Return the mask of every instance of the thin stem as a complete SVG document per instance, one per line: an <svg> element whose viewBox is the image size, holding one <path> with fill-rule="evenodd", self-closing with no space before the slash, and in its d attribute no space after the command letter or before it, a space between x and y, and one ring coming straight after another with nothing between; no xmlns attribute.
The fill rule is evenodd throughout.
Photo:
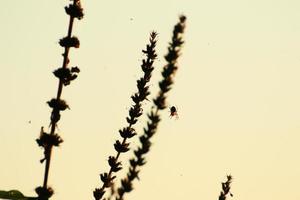
<svg viewBox="0 0 300 200"><path fill-rule="evenodd" d="M46 188L47 188L48 177L49 175L50 162L51 158L50 160L51 156L52 148L53 147L49 148L45 151L49 151L45 154L48 155L48 158L46 158L45 170L44 177L43 187Z"/></svg>
<svg viewBox="0 0 300 200"><path fill-rule="evenodd" d="M68 64L68 56L70 47L65 47L65 51L63 55L63 61L62 68L66 68ZM75 17L70 16L68 31L68 33L67 37L70 38L72 33L74 18ZM61 96L63 85L62 81L60 79L59 83L57 95L57 100L59 100ZM52 132L52 129L51 128L51 133L54 132L55 128Z"/></svg>
<svg viewBox="0 0 300 200"><path fill-rule="evenodd" d="M50 164L51 160L52 148L53 146L51 145L44 150L47 151L46 156L46 160L44 177L43 186L45 188L47 188L47 184L49 175ZM63 61L62 68L67 68L68 63L69 61L68 56L70 47L65 47L65 50L63 56ZM68 29L68 38L70 38L72 33L74 18L73 16L70 16L69 24ZM57 95L56 99L59 100L61 96L63 88L63 83L60 79L59 81ZM51 124L51 128L50 135L52 135L56 132L55 131L57 125L57 123L56 121L52 121ZM75 5L75 0L73 4ZM55 109L54 107L53 110Z"/></svg>

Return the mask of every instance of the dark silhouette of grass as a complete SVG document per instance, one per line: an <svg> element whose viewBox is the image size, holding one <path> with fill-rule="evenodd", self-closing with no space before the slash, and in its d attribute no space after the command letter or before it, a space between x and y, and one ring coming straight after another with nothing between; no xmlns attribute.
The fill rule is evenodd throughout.
<svg viewBox="0 0 300 200"><path fill-rule="evenodd" d="M150 35L150 44L147 45L146 50L141 51L146 55L146 59L143 59L141 67L144 74L138 81L137 79L137 84L138 92L131 96L132 101L133 100L134 104L129 111L129 115L126 119L129 125L118 131L123 139L122 142L118 139L114 145L114 147L117 153L116 156L110 156L108 160L109 166L110 164L110 169L108 173L102 173L100 176L102 183L103 181L102 187L94 189L94 196L96 200L101 200L105 192L105 188L109 188L112 186L113 180L117 177L112 174L122 169L121 164L119 160L121 153L126 153L129 149L129 144L126 140L136 135L136 131L132 126L137 123L138 118L144 113L141 107L141 103L146 100L148 95L150 94L149 90L149 86L145 85L150 81L152 71L154 70L153 63L157 56L155 50L156 42L156 38L157 34L153 31Z"/></svg>
<svg viewBox="0 0 300 200"><path fill-rule="evenodd" d="M141 51L147 56L142 61L141 67L144 74L141 78L137 80L137 92L131 96L133 104L129 111L129 115L126 119L128 125L118 131L123 139L115 141L114 146L116 152L116 156L109 156L108 161L110 167L109 171L99 175L103 185L95 189L93 193L95 200L99 200L103 199L106 189L110 189L112 194L108 198L109 200L115 197L116 200L123 200L125 193L130 193L133 189L133 181L139 178L139 173L142 166L146 164L146 154L151 150L151 139L156 132L160 121L160 111L167 108L166 103L167 93L171 90L174 83L174 77L178 69L178 59L181 54L181 50L184 43L183 39L186 23L186 16L180 15L178 23L174 26L172 38L168 48L168 53L164 57L167 63L163 68L161 75L162 79L159 83L160 90L157 95L153 100L153 105L149 113L147 114L148 120L143 130L143 134L139 138L140 144L134 151L134 157L129 160L130 165L126 177L121 180L120 187L116 189L114 186L116 177L115 173L122 169L120 158L121 154L130 151L128 140L138 134L134 127L140 117L143 113L142 102L146 100L150 93L148 84L152 75L154 61L157 56L155 49L157 40L157 33L153 31L150 35L150 39L146 49ZM80 48L79 38L72 36L73 25L75 19L81 20L84 15L80 0L69 0L73 2L65 7L65 11L69 16L69 22L67 36L59 40L60 46L64 48L62 68L61 67L52 72L59 80L56 97L47 102L49 106L52 110L50 119L49 132L47 132L41 127L40 135L36 142L44 150L44 157L39 161L45 165L43 185L36 188L37 197L29 197L17 190L10 190L8 191L0 190L0 198L16 200L28 200L32 199L47 200L53 195L54 190L48 186L48 181L52 151L53 147L59 146L64 141L56 131L58 123L61 117L61 112L69 108L69 105L61 98L64 87L70 85L71 82L76 79L80 70L77 66L71 67L67 67L70 61L69 56L70 48ZM228 195L233 196L229 189L231 189L232 175L227 175L227 181L222 183L222 190L220 193L219 200L225 200ZM171 111L175 114L176 108L172 106Z"/></svg>
<svg viewBox="0 0 300 200"><path fill-rule="evenodd" d="M53 194L54 192L52 188L48 186L48 181L50 165L52 149L55 146L59 146L63 141L61 137L56 133L57 124L61 117L60 112L65 110L69 107L65 101L61 99L63 87L69 85L72 80L76 79L77 75L80 71L78 67L68 68L69 60L69 52L71 47L79 48L80 44L78 38L72 35L73 24L75 18L79 19L79 20L83 18L83 10L81 6L80 0L73 0L73 3L65 7L65 11L70 17L68 28L67 36L63 38L59 41L60 46L64 47L63 60L62 67L57 69L53 73L59 80L58 88L56 97L47 102L49 106L52 110L50 120L50 134L44 131L43 126L41 129L40 137L36 140L39 146L44 149L44 157L41 161L41 163L46 162L45 165L44 177L43 186L36 187L36 192L38 195L38 199L45 200L49 199Z"/></svg>
<svg viewBox="0 0 300 200"><path fill-rule="evenodd" d="M151 112L147 114L148 120L146 127L144 129L144 133L139 137L140 145L134 152L134 158L130 159L130 166L127 173L127 176L121 180L121 186L116 190L117 194L116 200L120 200L124 199L124 194L129 192L133 190L132 182L136 179L140 179L138 175L141 167L146 163L145 156L150 150L151 144L151 140L152 136L156 133L157 129L160 119L159 111L166 108L166 96L174 82L174 77L178 67L177 61L180 55L181 49L184 42L182 37L184 32L185 27L186 17L183 15L179 17L179 22L175 26L173 32L172 40L169 44L167 56L166 54L165 59L167 63L164 67L162 73L162 79L159 83L160 90L157 96L153 101L153 106Z"/></svg>
<svg viewBox="0 0 300 200"><path fill-rule="evenodd" d="M110 188L112 194L108 199L116 198L116 200L123 200L125 194L133 190L133 181L139 178L139 173L142 166L146 164L146 154L151 150L151 138L156 134L159 123L161 120L159 112L167 108L166 103L167 93L171 90L174 83L174 77L178 69L178 59L181 54L181 50L184 43L183 39L186 23L186 16L180 15L178 23L174 26L172 38L168 48L168 53L164 57L167 63L163 68L161 75L162 79L159 83L160 90L157 95L153 100L153 105L150 111L147 115L148 119L142 134L139 138L140 144L134 151L134 157L129 160L130 165L126 177L121 180L120 188L115 189L114 185L114 181L116 177L115 173L122 169L120 158L121 154L130 151L128 140L137 134L134 126L143 113L142 102L146 100L150 93L148 84L151 78L153 69L153 65L157 55L155 50L157 39L157 32L151 32L149 42L145 50L141 51L147 56L142 61L141 68L143 72L143 76L137 80L137 92L131 96L133 104L129 111L128 118L126 116L127 126L119 130L120 135L122 139L117 141L113 144L116 151L116 156L109 156L108 163L110 167L109 171L99 175L102 183L100 187L95 189L93 193L95 200L102 200L107 188ZM43 185L36 188L37 197L29 197L25 196L18 190L0 191L0 198L16 200L28 200L32 199L47 200L53 195L54 190L48 186L48 181L52 151L53 147L59 146L64 141L56 131L58 123L61 117L61 112L69 108L69 105L61 98L64 87L70 85L71 82L76 79L80 70L77 66L71 67L67 67L70 61L69 56L70 48L79 48L80 44L79 39L72 35L73 25L75 19L81 20L84 15L80 0L70 0L73 2L65 7L65 12L70 16L67 35L59 41L60 46L64 48L62 67L56 69L53 73L59 80L56 97L47 102L49 106L52 110L50 119L49 132L47 132L41 127L40 135L36 142L44 150L44 157L39 161L45 165ZM222 190L218 200L225 200L228 195L234 196L230 193L232 176L228 174L227 181L222 183ZM176 113L176 108L172 107L171 111Z"/></svg>

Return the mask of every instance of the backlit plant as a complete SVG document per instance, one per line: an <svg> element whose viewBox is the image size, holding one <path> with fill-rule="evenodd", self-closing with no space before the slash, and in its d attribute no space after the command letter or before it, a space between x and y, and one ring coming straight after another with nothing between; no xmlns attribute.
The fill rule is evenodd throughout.
<svg viewBox="0 0 300 200"><path fill-rule="evenodd" d="M146 165L146 156L149 152L151 148L151 139L156 134L159 123L161 121L160 112L167 108L166 104L167 94L173 87L175 75L179 67L178 62L184 42L183 37L186 25L186 17L181 15L178 22L174 27L172 37L167 49L168 53L164 56L166 63L162 68L161 79L158 83L159 91L155 98L148 102L152 103L151 109L147 114L147 121L142 131L136 130L135 125L143 114L142 103L147 100L150 94L149 82L151 81L152 74L154 67L159 67L155 62L157 55L156 51L157 37L157 32L151 32L149 42L143 51L145 57L140 65L143 75L136 81L137 91L130 97L133 103L126 118L127 125L119 130L119 134L122 139L117 139L113 145L116 154L108 157L109 172L100 173L100 187L94 189L93 194L95 200L105 199L106 190L112 191L107 199L123 200L126 193L133 191L133 181L139 178L139 173L143 165ZM43 200L47 200L54 194L54 190L49 186L48 181L51 159L53 148L59 146L63 141L62 137L57 133L57 127L60 120L62 111L69 109L69 106L62 96L63 89L71 84L77 77L80 71L79 66L69 66L70 62L69 53L71 49L80 47L80 40L72 33L75 20L81 20L84 15L80 0L71 0L72 3L65 7L65 12L69 17L69 21L67 35L59 40L59 44L64 50L62 54L63 57L62 66L53 71L53 75L58 79L58 87L56 96L48 101L47 103L51 110L50 119L49 131L46 131L44 127L41 127L39 137L36 139L37 145L43 149L43 156L39 161L46 166L44 170L43 184L35 189L38 197L26 197L19 190L4 191L0 191L0 198L19 200L36 199ZM121 155L133 149L134 155L129 161L129 166L125 177L119 178L117 174L122 168L122 164ZM227 176L227 181L222 184L222 190L218 200L225 200L230 191L230 185L232 180L232 176ZM137 134L139 138L139 144L136 148L131 146L129 140ZM115 188L116 184L119 180L119 185Z"/></svg>

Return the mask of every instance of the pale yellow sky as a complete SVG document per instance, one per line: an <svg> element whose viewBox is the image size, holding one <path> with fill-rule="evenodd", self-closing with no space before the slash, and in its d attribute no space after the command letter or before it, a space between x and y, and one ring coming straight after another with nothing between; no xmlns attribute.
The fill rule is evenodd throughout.
<svg viewBox="0 0 300 200"><path fill-rule="evenodd" d="M81 71L77 80L64 89L62 97L69 103L71 110L63 112L59 127L64 143L53 151L49 182L56 192L52 199L93 199L92 190L101 183L98 174L108 170L107 157L113 153L113 142L119 137L118 129L124 126L128 110L131 104L130 95L135 92L135 80L140 76L141 50L147 42L150 31L155 30L159 33L158 51L159 55L151 87L156 91L160 73L173 26L177 21L178 15L184 13L188 17L183 53L173 90L169 94L168 105L176 105L179 110L179 120L170 120L168 111L162 113L162 121L153 140L153 146L140 176L141 181L133 183L136 189L125 197L132 200L169 199L217 199L226 175L231 173L234 178L232 186L233 199L253 200L300 200L300 193L298 189L300 174L300 34L300 2L295 0L224 0L201 1L196 0L110 1L82 0L86 18L74 24L74 34L82 41L79 49L72 49L70 54L71 66L78 65ZM0 190L18 189L27 195L35 195L34 188L42 184L44 166L38 162L44 154L35 143L41 126L48 127L50 114L46 101L56 95L57 79L50 73L62 64L62 50L57 41L66 34L68 19L62 8L70 1L30 0L25 1L3 1L0 10L1 35L0 39L1 93L0 155L2 160L0 174ZM145 121L143 118L138 125L140 129ZM123 155L123 161L131 155ZM132 145L137 143L133 138Z"/></svg>

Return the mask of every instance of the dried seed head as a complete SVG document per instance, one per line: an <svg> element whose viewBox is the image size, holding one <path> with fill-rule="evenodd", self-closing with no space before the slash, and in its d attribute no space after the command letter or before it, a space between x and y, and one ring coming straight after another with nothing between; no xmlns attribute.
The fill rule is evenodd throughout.
<svg viewBox="0 0 300 200"><path fill-rule="evenodd" d="M77 73L81 72L80 71L78 67L72 67L71 70L68 68L59 68L57 69L53 72L56 77L60 79L65 86L70 84L71 81L76 79L77 77Z"/></svg>
<svg viewBox="0 0 300 200"><path fill-rule="evenodd" d="M49 106L50 107L57 110L62 111L68 108L69 109L70 109L66 102L66 101L60 99L56 99L55 98L51 99L51 100L47 102Z"/></svg>
<svg viewBox="0 0 300 200"><path fill-rule="evenodd" d="M124 153L128 151L129 149L129 143L126 143L122 144L118 139L114 145L116 151L120 153Z"/></svg>
<svg viewBox="0 0 300 200"><path fill-rule="evenodd" d="M73 3L75 4L70 4L70 5L65 7L65 10L67 14L74 18L80 19L79 20L83 18L84 15L83 10L82 8L79 0L78 0Z"/></svg>
<svg viewBox="0 0 300 200"><path fill-rule="evenodd" d="M119 132L121 136L121 137L126 138L130 138L136 135L135 129L130 127L126 127L126 128L121 129L123 130L119 130Z"/></svg>
<svg viewBox="0 0 300 200"><path fill-rule="evenodd" d="M117 178L114 176L110 177L108 173L102 173L104 174L100 174L100 178L103 183L104 183L104 187L108 187L107 188L111 186L112 184L113 179Z"/></svg>
<svg viewBox="0 0 300 200"><path fill-rule="evenodd" d="M133 188L132 187L132 183L126 179L122 179L124 180L121 180L121 184L124 191L126 192L130 192Z"/></svg>
<svg viewBox="0 0 300 200"><path fill-rule="evenodd" d="M79 39L77 37L73 36L74 37L65 37L61 39L60 38L59 44L63 47L68 48L72 47L79 48L80 44Z"/></svg>
<svg viewBox="0 0 300 200"><path fill-rule="evenodd" d="M36 188L35 191L38 195L38 199L43 199L41 200L48 199L54 194L54 190L50 187L46 188L40 186Z"/></svg>
<svg viewBox="0 0 300 200"><path fill-rule="evenodd" d="M117 162L116 158L113 156L109 156L109 158L108 162L113 172L116 172L122 169L121 164L121 162Z"/></svg>
<svg viewBox="0 0 300 200"><path fill-rule="evenodd" d="M101 187L101 189L97 188L96 188L93 193L95 200L100 200L103 196L105 192Z"/></svg>
<svg viewBox="0 0 300 200"><path fill-rule="evenodd" d="M59 146L63 141L63 139L57 134L50 134L43 132L37 140L36 138L36 142L37 142L39 146L44 147L55 146Z"/></svg>

